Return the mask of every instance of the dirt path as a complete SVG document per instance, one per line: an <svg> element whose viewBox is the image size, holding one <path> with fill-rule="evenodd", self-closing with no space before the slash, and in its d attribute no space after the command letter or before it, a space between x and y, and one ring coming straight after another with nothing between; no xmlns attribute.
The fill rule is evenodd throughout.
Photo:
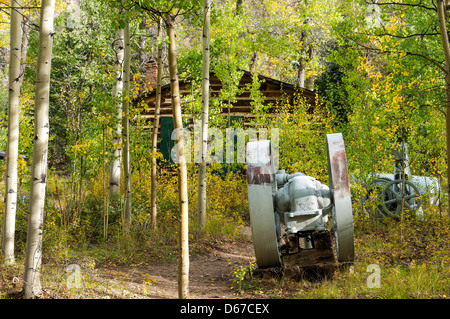
<svg viewBox="0 0 450 319"><path fill-rule="evenodd" d="M253 259L253 248L243 244L229 243L225 243L221 248L212 249L205 255L196 255L191 257L190 262L190 283L189 287L190 293L190 298L204 298L208 299L215 298L236 298L235 294L231 288L232 270L240 265L248 264ZM175 263L170 265L150 265L150 273L157 282L150 290L150 294L156 298L178 298L177 285L177 268Z"/></svg>
<svg viewBox="0 0 450 319"><path fill-rule="evenodd" d="M170 261L166 258L153 260L136 264L125 263L121 264L107 262L96 264L95 258L87 256L72 263L80 268L81 282L80 287L68 288L69 277L74 278L74 273L70 274L66 271L66 265L47 263L43 266L43 298L50 299L178 299L178 265L176 260ZM244 239L211 243L203 243L201 247L193 247L197 252L190 255L189 299L226 299L244 298L246 297L237 295L231 287L233 276L233 271L243 265L247 266L255 260L250 228L245 226L244 233ZM0 267L0 298L20 298L23 287L22 267L18 264L17 267Z"/></svg>
<svg viewBox="0 0 450 319"><path fill-rule="evenodd" d="M100 298L137 298L178 299L177 282L178 271L177 262L164 262L152 261L147 264L133 267L133 268L117 266L103 266L95 270L95 278L90 279L100 284L91 289L96 290ZM201 254L195 254L190 257L189 298L196 299L238 298L239 297L231 287L233 270L243 265L249 265L250 262L255 260L253 246L249 240L244 241L224 242L206 247Z"/></svg>

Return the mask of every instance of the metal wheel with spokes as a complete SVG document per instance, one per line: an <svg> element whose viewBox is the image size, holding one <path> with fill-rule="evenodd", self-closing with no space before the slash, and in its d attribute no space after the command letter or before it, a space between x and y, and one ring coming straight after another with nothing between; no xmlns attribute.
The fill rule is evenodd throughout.
<svg viewBox="0 0 450 319"><path fill-rule="evenodd" d="M367 210L371 218L375 220L382 220L387 216L381 208L381 202L388 201L392 199L391 193L387 194L388 197L382 197L383 190L388 183L392 182L392 179L385 177L379 177L372 181L366 188L366 193L362 199Z"/></svg>
<svg viewBox="0 0 450 319"><path fill-rule="evenodd" d="M409 181L405 181L404 189L405 191L403 197L402 194L403 182L400 178L396 180L392 181L385 185L382 195L383 200L381 204L381 208L384 213L394 218L399 218L401 213L402 205L402 200L403 198L404 208L413 211L415 211L420 208L421 204L421 198L419 189L414 184Z"/></svg>

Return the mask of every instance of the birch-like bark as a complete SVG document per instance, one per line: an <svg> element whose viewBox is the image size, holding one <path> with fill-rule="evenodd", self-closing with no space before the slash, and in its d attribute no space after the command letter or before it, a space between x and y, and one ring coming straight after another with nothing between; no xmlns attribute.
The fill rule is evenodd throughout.
<svg viewBox="0 0 450 319"><path fill-rule="evenodd" d="M446 67L445 68L446 72L445 77L445 87L446 99L445 103L446 109L446 127L447 149L447 160L448 166L447 171L448 189L450 189L450 47L448 35L448 30L446 24L446 5L443 0L438 0L436 3L437 11L438 15L440 32ZM449 203L448 214L450 217L450 195L448 198Z"/></svg>
<svg viewBox="0 0 450 319"><path fill-rule="evenodd" d="M306 58L305 57L307 49L308 36L307 31L302 30L301 33L300 39L302 43L301 46L300 53L300 57L298 61L297 82L297 86L302 88L306 87L305 86L306 68L307 66ZM306 21L303 23L306 24Z"/></svg>
<svg viewBox="0 0 450 319"><path fill-rule="evenodd" d="M300 57L299 61L298 62L297 81L297 86L301 88L304 88L305 86L305 77L306 69L305 62L303 57Z"/></svg>
<svg viewBox="0 0 450 319"><path fill-rule="evenodd" d="M198 205L198 229L199 233L205 232L206 224L206 206L207 192L206 188L207 152L208 127L209 107L209 84L210 62L210 18L211 0L204 0L204 12L203 35L203 53L202 60L203 58L202 71L202 117L201 115L200 147L201 161L199 167L199 177L198 184L199 182Z"/></svg>
<svg viewBox="0 0 450 319"><path fill-rule="evenodd" d="M120 100L122 96L123 88L123 77L124 55L124 29L119 28L117 32L117 38L114 44L114 48L116 56L117 76L116 84L113 89L113 97L117 99L117 118L118 122L116 126L116 131L114 132L112 141L113 145L114 158L111 164L110 175L110 197L120 196L121 174L122 152L122 128L121 124L122 116L122 103Z"/></svg>
<svg viewBox="0 0 450 319"><path fill-rule="evenodd" d="M313 89L314 91L315 75L311 74L308 78L306 78L305 88L312 91ZM308 50L308 61L311 62L312 62L314 58L315 52L314 46L311 44L310 43Z"/></svg>
<svg viewBox="0 0 450 319"><path fill-rule="evenodd" d="M131 170L130 147L130 140L129 101L130 79L131 48L129 24L127 21L124 31L124 45L125 43L124 54L123 85L125 97L123 100L123 113L124 115L122 120L123 132L122 136L123 140L123 156L125 197L124 204L124 219L125 229L128 233L131 223L131 202L132 198L131 181Z"/></svg>
<svg viewBox="0 0 450 319"><path fill-rule="evenodd" d="M6 156L7 154L7 163L5 201L5 211L2 241L2 250L4 254L4 259L6 264L13 264L14 260L15 224L17 203L18 163L20 105L21 69L21 62L22 56L21 52L22 40L22 11L21 13L22 0L11 0L10 42L9 83L8 118L8 134Z"/></svg>
<svg viewBox="0 0 450 319"><path fill-rule="evenodd" d="M25 70L27 66L27 60L26 62L28 47L29 49L29 42L30 26L31 22L29 20L31 19L27 16L23 16L23 12L21 16L22 22L22 31L21 52L21 74L24 74ZM20 76L20 85L22 85L23 84L24 76Z"/></svg>
<svg viewBox="0 0 450 319"><path fill-rule="evenodd" d="M36 79L34 135L30 195L30 200L28 224L25 263L24 286L24 298L29 299L34 298L41 293L40 278L40 272L42 253L43 220L47 175L47 162L49 131L49 103L50 81L53 38L54 33L53 28L53 24L55 5L55 0L43 0L41 5L39 37L39 44Z"/></svg>
<svg viewBox="0 0 450 319"><path fill-rule="evenodd" d="M146 69L145 64L147 55L146 50L145 43L146 45L146 34L145 36L144 32L146 29L146 16L143 12L141 15L142 20L140 24L139 23L139 28L142 33L139 37L138 51L139 53L139 72L143 75L145 75L146 71Z"/></svg>
<svg viewBox="0 0 450 319"><path fill-rule="evenodd" d="M157 223L157 159L156 159L158 131L160 119L161 98L162 76L162 19L160 19L158 23L158 38L157 65L157 84L155 100L155 108L153 128L152 145L152 151L151 174L151 229L156 231Z"/></svg>
<svg viewBox="0 0 450 319"><path fill-rule="evenodd" d="M179 240L179 262L178 285L178 295L180 299L186 299L189 293L189 252L188 229L188 203L187 180L187 169L184 148L184 134L177 134L179 138L175 141L178 151L177 162L178 180L179 202L180 219ZM169 42L168 53L170 80L172 106L174 119L174 130L183 130L182 119L181 104L179 86L176 50L176 42L174 24L174 19L170 14L166 14L166 30Z"/></svg>

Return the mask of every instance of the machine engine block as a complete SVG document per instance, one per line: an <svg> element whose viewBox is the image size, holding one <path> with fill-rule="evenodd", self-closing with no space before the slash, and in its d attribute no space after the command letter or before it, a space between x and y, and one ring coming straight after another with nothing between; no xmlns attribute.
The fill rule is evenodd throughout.
<svg viewBox="0 0 450 319"><path fill-rule="evenodd" d="M332 246L332 237L330 231L326 227L330 213L332 214L336 253L337 261L342 262L353 262L354 256L353 220L346 156L342 134L327 134L328 171L329 175L329 186L321 183L315 178L302 173L288 174L283 170L275 171L270 141L256 141L247 143L247 178L250 216L256 259L259 268L290 267L311 266L325 262L330 263L335 262ZM299 243L303 239L303 246Z"/></svg>

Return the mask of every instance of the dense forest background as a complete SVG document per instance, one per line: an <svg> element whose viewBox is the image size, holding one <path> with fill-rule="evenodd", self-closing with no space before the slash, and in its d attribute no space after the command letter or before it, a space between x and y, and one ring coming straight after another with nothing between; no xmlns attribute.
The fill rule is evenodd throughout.
<svg viewBox="0 0 450 319"><path fill-rule="evenodd" d="M345 140L349 172L352 178L353 211L360 258L366 262L387 265L393 278L397 270L406 277L421 269L434 278L424 296L405 288L400 297L444 297L449 295L449 233L446 116L446 58L438 17L437 2L418 0L381 1L347 0L216 0L211 3L210 68L226 85L219 96L210 101L210 126L224 127L226 119L217 115L219 107L232 101L238 93L237 81L245 70L315 91L316 103L312 109L300 97L291 105L277 105L276 117L270 116L257 91L260 84L255 76L252 86L255 120L250 124L254 127L275 127L279 129L280 167L291 173L302 172L326 183L328 178L325 138L327 133L342 132ZM137 1L74 0L56 2L54 25L49 113L50 129L47 187L44 218L43 253L46 261L63 263L86 254L97 254L97 258L122 261L177 256L179 211L178 177L174 168L158 162L157 227L151 227L151 158L161 158L161 153L152 153L152 127L144 116L149 110L139 97L155 89L147 84L146 62L157 59L158 45L162 48L162 84L169 84L168 40L164 32L158 35L158 12L171 9L180 13L175 20L178 72L180 80L191 83L191 94L182 97L182 112L200 118L201 112L203 2L197 1ZM197 233L198 164L188 162L189 238L194 243L219 242L224 239L241 240L240 228L249 222L246 183L243 164L214 164L208 165L206 229L204 233ZM379 220L371 218L371 203L361 201L374 174L393 172L393 150L399 142L408 142L410 168L413 175L436 177L442 186L439 204L433 206L423 199L424 219ZM23 2L23 74L20 98L19 176L15 242L17 259L21 260L25 252L33 144L34 106L39 37L39 0ZM130 230L124 231L125 185L117 198L109 195L109 165L114 160L115 134L119 122L116 105L125 100L130 103L130 150L132 203ZM0 1L0 150L6 150L8 119L8 83L10 2ZM129 24L131 49L130 88L119 96L113 94L117 73L115 44L117 31ZM327 296L353 296L341 287ZM6 175L6 160L0 164L0 176ZM419 264L409 273L402 266ZM373 296L366 289L357 296ZM431 280L424 273L421 284ZM5 185L2 179L0 192L5 193Z"/></svg>

